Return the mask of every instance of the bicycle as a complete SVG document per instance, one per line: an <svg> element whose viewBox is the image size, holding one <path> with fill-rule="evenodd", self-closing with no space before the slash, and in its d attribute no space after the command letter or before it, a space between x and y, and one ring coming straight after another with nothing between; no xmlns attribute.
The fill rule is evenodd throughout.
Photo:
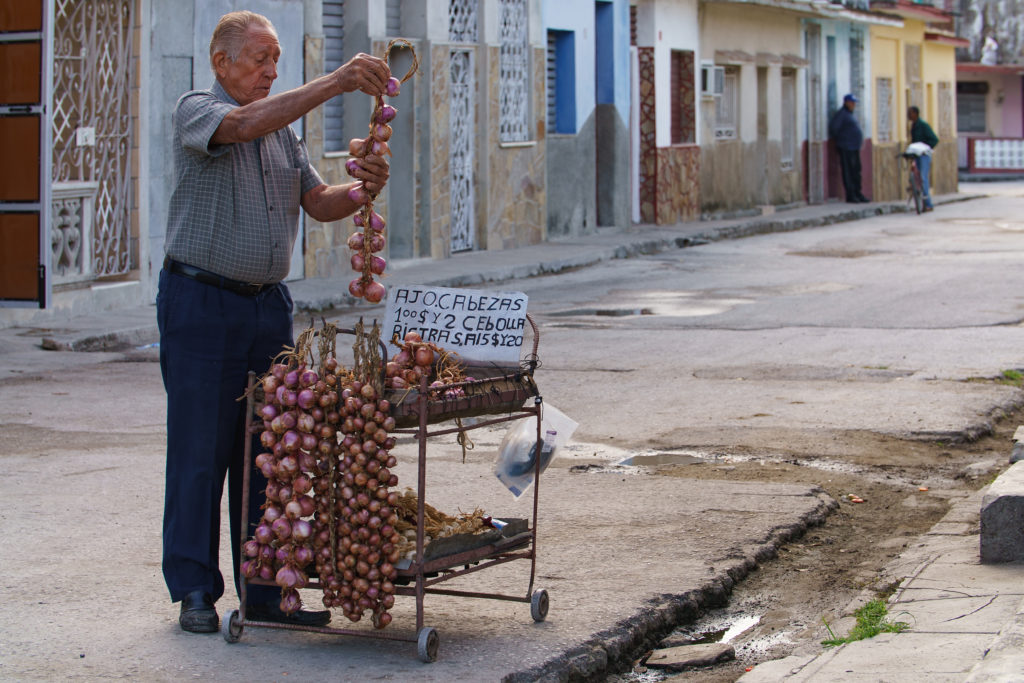
<svg viewBox="0 0 1024 683"><path fill-rule="evenodd" d="M908 199L908 203L913 203L917 214L921 214L924 210L924 202L923 183L920 171L917 162L919 154L905 152L900 154L901 157L909 162L908 186L907 190L909 194Z"/></svg>

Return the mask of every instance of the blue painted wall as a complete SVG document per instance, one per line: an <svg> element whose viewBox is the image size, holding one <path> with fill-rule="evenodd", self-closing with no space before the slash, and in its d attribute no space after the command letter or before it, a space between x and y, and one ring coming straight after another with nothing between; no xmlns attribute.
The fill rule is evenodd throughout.
<svg viewBox="0 0 1024 683"><path fill-rule="evenodd" d="M590 116L598 103L614 103L623 121L629 121L629 0L544 0L542 8L543 30L573 31L574 35L576 124L574 129L578 130ZM598 50L598 40L602 44Z"/></svg>

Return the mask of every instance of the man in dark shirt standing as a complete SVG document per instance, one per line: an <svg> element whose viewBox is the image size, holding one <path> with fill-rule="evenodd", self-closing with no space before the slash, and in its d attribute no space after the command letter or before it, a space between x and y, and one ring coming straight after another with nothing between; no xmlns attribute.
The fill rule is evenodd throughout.
<svg viewBox="0 0 1024 683"><path fill-rule="evenodd" d="M934 149L940 140L927 122L920 118L919 108L911 105L908 109L908 118L911 123L910 135L912 143L923 143ZM917 162L922 181L922 189L925 211L931 211L933 206L930 194L930 169L932 157L930 152L918 155Z"/></svg>
<svg viewBox="0 0 1024 683"><path fill-rule="evenodd" d="M865 203L871 201L862 194L860 150L863 143L863 133L854 113L858 98L851 93L844 96L843 105L833 116L829 125L829 135L834 140L838 152L846 200L850 203Z"/></svg>

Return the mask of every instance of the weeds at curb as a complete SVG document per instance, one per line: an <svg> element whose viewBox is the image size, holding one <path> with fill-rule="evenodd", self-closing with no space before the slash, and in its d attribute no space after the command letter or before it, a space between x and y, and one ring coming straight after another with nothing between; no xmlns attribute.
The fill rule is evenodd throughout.
<svg viewBox="0 0 1024 683"><path fill-rule="evenodd" d="M881 633L898 633L906 630L911 626L905 622L891 622L886 619L888 613L885 601L878 597L857 609L854 613L856 623L847 636L843 638L837 637L823 616L822 620L831 637L821 643L827 647L834 647L848 643L873 637Z"/></svg>

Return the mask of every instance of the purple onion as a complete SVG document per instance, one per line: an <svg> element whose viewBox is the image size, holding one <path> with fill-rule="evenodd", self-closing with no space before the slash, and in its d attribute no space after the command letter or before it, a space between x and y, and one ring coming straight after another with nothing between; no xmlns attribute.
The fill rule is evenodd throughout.
<svg viewBox="0 0 1024 683"><path fill-rule="evenodd" d="M265 545L270 543L274 537L274 532L271 527L264 524L259 524L254 531L254 537L260 544Z"/></svg>
<svg viewBox="0 0 1024 683"><path fill-rule="evenodd" d="M394 119L397 114L397 110L390 105L386 104L379 109L377 116L377 122L382 123L388 123Z"/></svg>
<svg viewBox="0 0 1024 683"><path fill-rule="evenodd" d="M357 204L366 204L369 200L369 195L361 183L350 188L347 194L348 198Z"/></svg>
<svg viewBox="0 0 1024 683"><path fill-rule="evenodd" d="M300 566L305 566L310 564L313 560L313 550L307 546L300 546L295 548L294 555L295 562ZM329 547L327 549L329 552Z"/></svg>
<svg viewBox="0 0 1024 683"><path fill-rule="evenodd" d="M301 519L296 519L292 524L292 537L297 543L301 543L310 537L312 533L312 526L307 520Z"/></svg>
<svg viewBox="0 0 1024 683"><path fill-rule="evenodd" d="M263 519L267 522L272 523L282 516L282 512L281 508L273 504L268 504L264 511Z"/></svg>
<svg viewBox="0 0 1024 683"><path fill-rule="evenodd" d="M307 433L312 433L316 424L312 415L308 413L300 413L296 421L296 427L300 432ZM307 392L312 396L312 391L307 389L300 392L300 406L301 408L302 395Z"/></svg>
<svg viewBox="0 0 1024 683"><path fill-rule="evenodd" d="M292 430L288 430L282 437L281 441L286 452L292 453L299 449L301 445L301 436L296 432Z"/></svg>
<svg viewBox="0 0 1024 683"><path fill-rule="evenodd" d="M282 611L287 614L291 614L297 611L301 608L301 599L297 590L291 589L282 592L282 598L279 606Z"/></svg>
<svg viewBox="0 0 1024 683"><path fill-rule="evenodd" d="M283 541L288 539L291 534L291 526L286 518L282 517L274 521L271 527L273 533L278 539Z"/></svg>
<svg viewBox="0 0 1024 683"><path fill-rule="evenodd" d="M400 87L401 83L398 79L394 77L390 77L387 81L385 91L387 96L392 97L397 96L400 91Z"/></svg>
<svg viewBox="0 0 1024 683"><path fill-rule="evenodd" d="M286 564L278 570L274 581L280 586L288 591L297 588L300 581L296 569L290 565Z"/></svg>
<svg viewBox="0 0 1024 683"><path fill-rule="evenodd" d="M377 212L370 212L369 225L370 229L378 233L384 230L386 223L382 217Z"/></svg>

